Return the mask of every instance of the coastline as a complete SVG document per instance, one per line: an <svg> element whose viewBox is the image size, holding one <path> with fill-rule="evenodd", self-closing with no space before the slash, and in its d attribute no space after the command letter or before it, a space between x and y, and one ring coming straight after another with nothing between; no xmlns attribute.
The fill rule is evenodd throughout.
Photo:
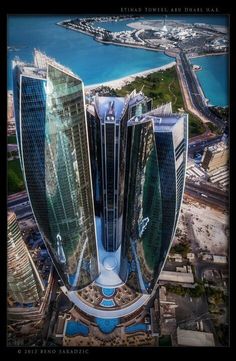
<svg viewBox="0 0 236 361"><path fill-rule="evenodd" d="M85 86L85 91L88 91L97 88L101 86L108 86L114 89L119 89L135 80L136 77L145 77L152 73L164 70L171 68L176 65L176 61L173 61L167 64L156 68L152 68L141 72L136 73L123 77L109 81Z"/></svg>
<svg viewBox="0 0 236 361"><path fill-rule="evenodd" d="M103 44L128 47L153 51L162 52L169 56L169 55L165 53L168 53L167 49L160 49L144 46L146 45L139 44L135 44L123 43L115 41L105 41L101 39L100 39L93 34L92 34L88 31L86 31L72 27L73 26L64 25L63 22L58 22L55 24L61 26L66 29L71 30L82 33L89 36L93 37L95 41L99 42ZM216 52L216 53L187 55L189 59L194 58L209 56L214 56L227 55L230 53L226 52ZM129 26L132 28L128 23L127 26Z"/></svg>
<svg viewBox="0 0 236 361"><path fill-rule="evenodd" d="M164 52L166 50L162 49L157 49L149 47L144 46L140 44L128 44L111 41L104 41L100 39L95 37L95 35L90 33L90 32L75 28L70 26L66 26L63 24L59 22L55 24L63 27L68 30L71 30L82 33L82 34L87 35L94 38L94 40L105 45L112 45L125 47L129 47L133 48L142 49L150 51Z"/></svg>
<svg viewBox="0 0 236 361"><path fill-rule="evenodd" d="M192 56L187 55L189 59L191 59L203 57L214 56L218 56L229 55L229 53L227 52L221 52L217 53L214 53L202 54L190 55Z"/></svg>
<svg viewBox="0 0 236 361"><path fill-rule="evenodd" d="M206 106L210 107L214 107L218 105L215 104L212 104L212 103L211 99L207 97L205 88L202 84L199 77L198 77L197 73L202 71L204 67L200 67L202 68L198 70L200 71L193 71L193 72L198 84L199 92L202 96L203 100L204 99ZM228 56L229 54L229 52L220 53L220 52L218 53L203 54L199 55L189 56L187 57L193 61L194 61L195 58L207 57L218 56ZM223 105L225 106L220 105L220 107L226 107L229 105Z"/></svg>
<svg viewBox="0 0 236 361"><path fill-rule="evenodd" d="M129 47L138 49L142 49L150 51L165 52L165 49L158 49L144 46L140 44L129 44L110 41L104 41L100 39L95 38L95 41L102 43L106 45L112 45L125 47Z"/></svg>

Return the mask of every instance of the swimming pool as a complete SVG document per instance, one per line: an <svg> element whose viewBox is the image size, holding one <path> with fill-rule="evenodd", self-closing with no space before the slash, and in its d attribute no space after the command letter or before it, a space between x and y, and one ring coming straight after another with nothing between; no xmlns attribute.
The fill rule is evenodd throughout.
<svg viewBox="0 0 236 361"><path fill-rule="evenodd" d="M105 297L109 297L113 296L115 292L115 288L102 288L102 292Z"/></svg>
<svg viewBox="0 0 236 361"><path fill-rule="evenodd" d="M69 336L73 336L81 334L84 336L87 336L89 333L89 328L85 325L83 323L76 321L70 320L67 322L66 331L66 335Z"/></svg>
<svg viewBox="0 0 236 361"><path fill-rule="evenodd" d="M126 333L132 333L140 331L147 331L147 325L142 323L138 323L140 324L136 324L129 326L126 327L125 330Z"/></svg>
<svg viewBox="0 0 236 361"><path fill-rule="evenodd" d="M96 318L95 320L101 332L105 333L106 334L111 333L119 323L119 319L108 319Z"/></svg>
<svg viewBox="0 0 236 361"><path fill-rule="evenodd" d="M74 274L68 275L68 280L70 285L73 285L75 278L75 272Z"/></svg>
<svg viewBox="0 0 236 361"><path fill-rule="evenodd" d="M100 304L101 306L106 307L111 307L115 306L115 302L111 299L105 299L103 298L102 302Z"/></svg>

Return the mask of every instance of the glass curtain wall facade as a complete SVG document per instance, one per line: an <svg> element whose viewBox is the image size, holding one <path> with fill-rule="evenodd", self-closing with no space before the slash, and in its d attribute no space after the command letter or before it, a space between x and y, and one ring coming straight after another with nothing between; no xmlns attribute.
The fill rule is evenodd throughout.
<svg viewBox="0 0 236 361"><path fill-rule="evenodd" d="M124 163L125 155L124 148L126 124L128 120L128 111L127 109L128 103L126 98L96 97L93 113L88 115L89 127L93 133L90 137L91 149L90 155L92 164L94 163L93 180L95 191L95 205L97 199L100 199L100 215L102 222L103 245L106 251L113 252L117 250L121 243L121 237L122 207L123 201L122 196L123 192L124 172ZM91 152L95 149L95 153Z"/></svg>
<svg viewBox="0 0 236 361"><path fill-rule="evenodd" d="M45 127L46 105L46 80L42 78L35 78L22 74L20 77L20 95L19 102L21 111L19 115L19 125L20 133L19 137L22 163L22 168L26 186L37 222L40 224L42 232L50 239L50 227L48 221L48 216L46 196L45 171Z"/></svg>
<svg viewBox="0 0 236 361"><path fill-rule="evenodd" d="M96 211L96 215L102 219L103 246L107 252L115 252L121 244L122 236L124 205L124 193L126 158L127 122L131 115L139 115L151 109L152 100L146 97L142 94L135 91L125 98L111 97L100 97L96 96L94 105L88 107L87 117L88 121L90 148L90 154L92 167L94 198L94 202Z"/></svg>
<svg viewBox="0 0 236 361"><path fill-rule="evenodd" d="M8 212L7 245L8 275L7 273L8 283L8 289L9 297L15 302L22 304L26 304L38 302L43 293L44 288L35 267L33 267L33 261L25 244L21 234L19 226L17 222L16 215L12 212Z"/></svg>
<svg viewBox="0 0 236 361"><path fill-rule="evenodd" d="M94 216L88 147L87 130L85 118L82 81L49 64L48 66L47 83L46 123L45 132L46 136L45 153L46 164L45 169L45 178L48 210L52 247L56 260L69 276L69 282L72 287L82 287L92 282L98 273Z"/></svg>
<svg viewBox="0 0 236 361"><path fill-rule="evenodd" d="M21 163L27 189L34 214L54 264L73 300L77 291L94 282L100 287L120 287L125 283L144 299L153 292L174 237L183 195L187 159L188 119L187 114L173 114L170 103L151 111L153 101L140 92L134 91L125 97L101 97L97 95L87 106L87 117L85 113L84 90L82 81L68 69L37 52L34 66L18 62L14 62L14 96L17 136L20 152Z"/></svg>
<svg viewBox="0 0 236 361"><path fill-rule="evenodd" d="M163 266L174 236L183 194L187 155L187 136L188 122L187 115L157 118L157 117L144 116L141 120L128 122L127 158L125 193L125 201L126 207L123 228L124 235L122 247L122 260L121 271L127 261L129 271L127 285L139 292L152 292Z"/></svg>
<svg viewBox="0 0 236 361"><path fill-rule="evenodd" d="M16 121L17 136L19 143L20 155L25 182L32 208L39 228L42 233L55 266L66 286L70 289L79 289L92 282L98 275L95 222L94 215L87 128L84 106L83 84L81 80L73 74L49 59L47 68L41 69L21 63L14 63L14 100L15 112L19 112Z"/></svg>

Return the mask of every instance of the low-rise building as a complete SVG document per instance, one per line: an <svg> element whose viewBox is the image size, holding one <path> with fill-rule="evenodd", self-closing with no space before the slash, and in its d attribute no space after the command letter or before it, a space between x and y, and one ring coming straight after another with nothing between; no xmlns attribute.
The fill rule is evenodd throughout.
<svg viewBox="0 0 236 361"><path fill-rule="evenodd" d="M228 163L229 155L229 150L227 146L222 142L206 148L205 147L204 153L202 159L202 167L208 172L220 167L224 166Z"/></svg>
<svg viewBox="0 0 236 361"><path fill-rule="evenodd" d="M207 261L212 261L213 259L212 255L208 254L204 254L203 256L202 254L202 260Z"/></svg>
<svg viewBox="0 0 236 361"><path fill-rule="evenodd" d="M186 273L187 271L187 267L185 266L181 267L176 267L176 272Z"/></svg>
<svg viewBox="0 0 236 361"><path fill-rule="evenodd" d="M182 257L183 256L177 253L173 254L169 254L169 256L168 256L170 260L173 260L175 262L179 262L180 264L183 260Z"/></svg>
<svg viewBox="0 0 236 361"><path fill-rule="evenodd" d="M187 253L187 260L188 258L189 262L193 262L195 260L195 256L194 253Z"/></svg>
<svg viewBox="0 0 236 361"><path fill-rule="evenodd" d="M59 337L59 338L64 336L65 327L66 323L66 319L65 315L59 315L58 320L57 318L57 323L56 323L54 331L55 333L55 337Z"/></svg>
<svg viewBox="0 0 236 361"><path fill-rule="evenodd" d="M214 263L218 263L227 264L227 258L228 257L224 256L213 255L212 258L213 256L213 261Z"/></svg>
<svg viewBox="0 0 236 361"><path fill-rule="evenodd" d="M166 271L162 271L159 278L160 281L166 281L184 283L194 283L194 280L193 273L189 273L185 272L186 273L180 272Z"/></svg>

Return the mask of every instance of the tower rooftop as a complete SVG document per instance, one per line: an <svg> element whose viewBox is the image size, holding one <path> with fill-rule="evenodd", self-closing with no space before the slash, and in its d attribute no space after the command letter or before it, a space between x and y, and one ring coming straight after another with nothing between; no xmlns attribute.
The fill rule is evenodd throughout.
<svg viewBox="0 0 236 361"><path fill-rule="evenodd" d="M127 103L126 98L122 97L96 97L95 102L95 107L98 115L101 121L109 122L114 123L119 123L119 122L122 117L124 111L125 111Z"/></svg>

